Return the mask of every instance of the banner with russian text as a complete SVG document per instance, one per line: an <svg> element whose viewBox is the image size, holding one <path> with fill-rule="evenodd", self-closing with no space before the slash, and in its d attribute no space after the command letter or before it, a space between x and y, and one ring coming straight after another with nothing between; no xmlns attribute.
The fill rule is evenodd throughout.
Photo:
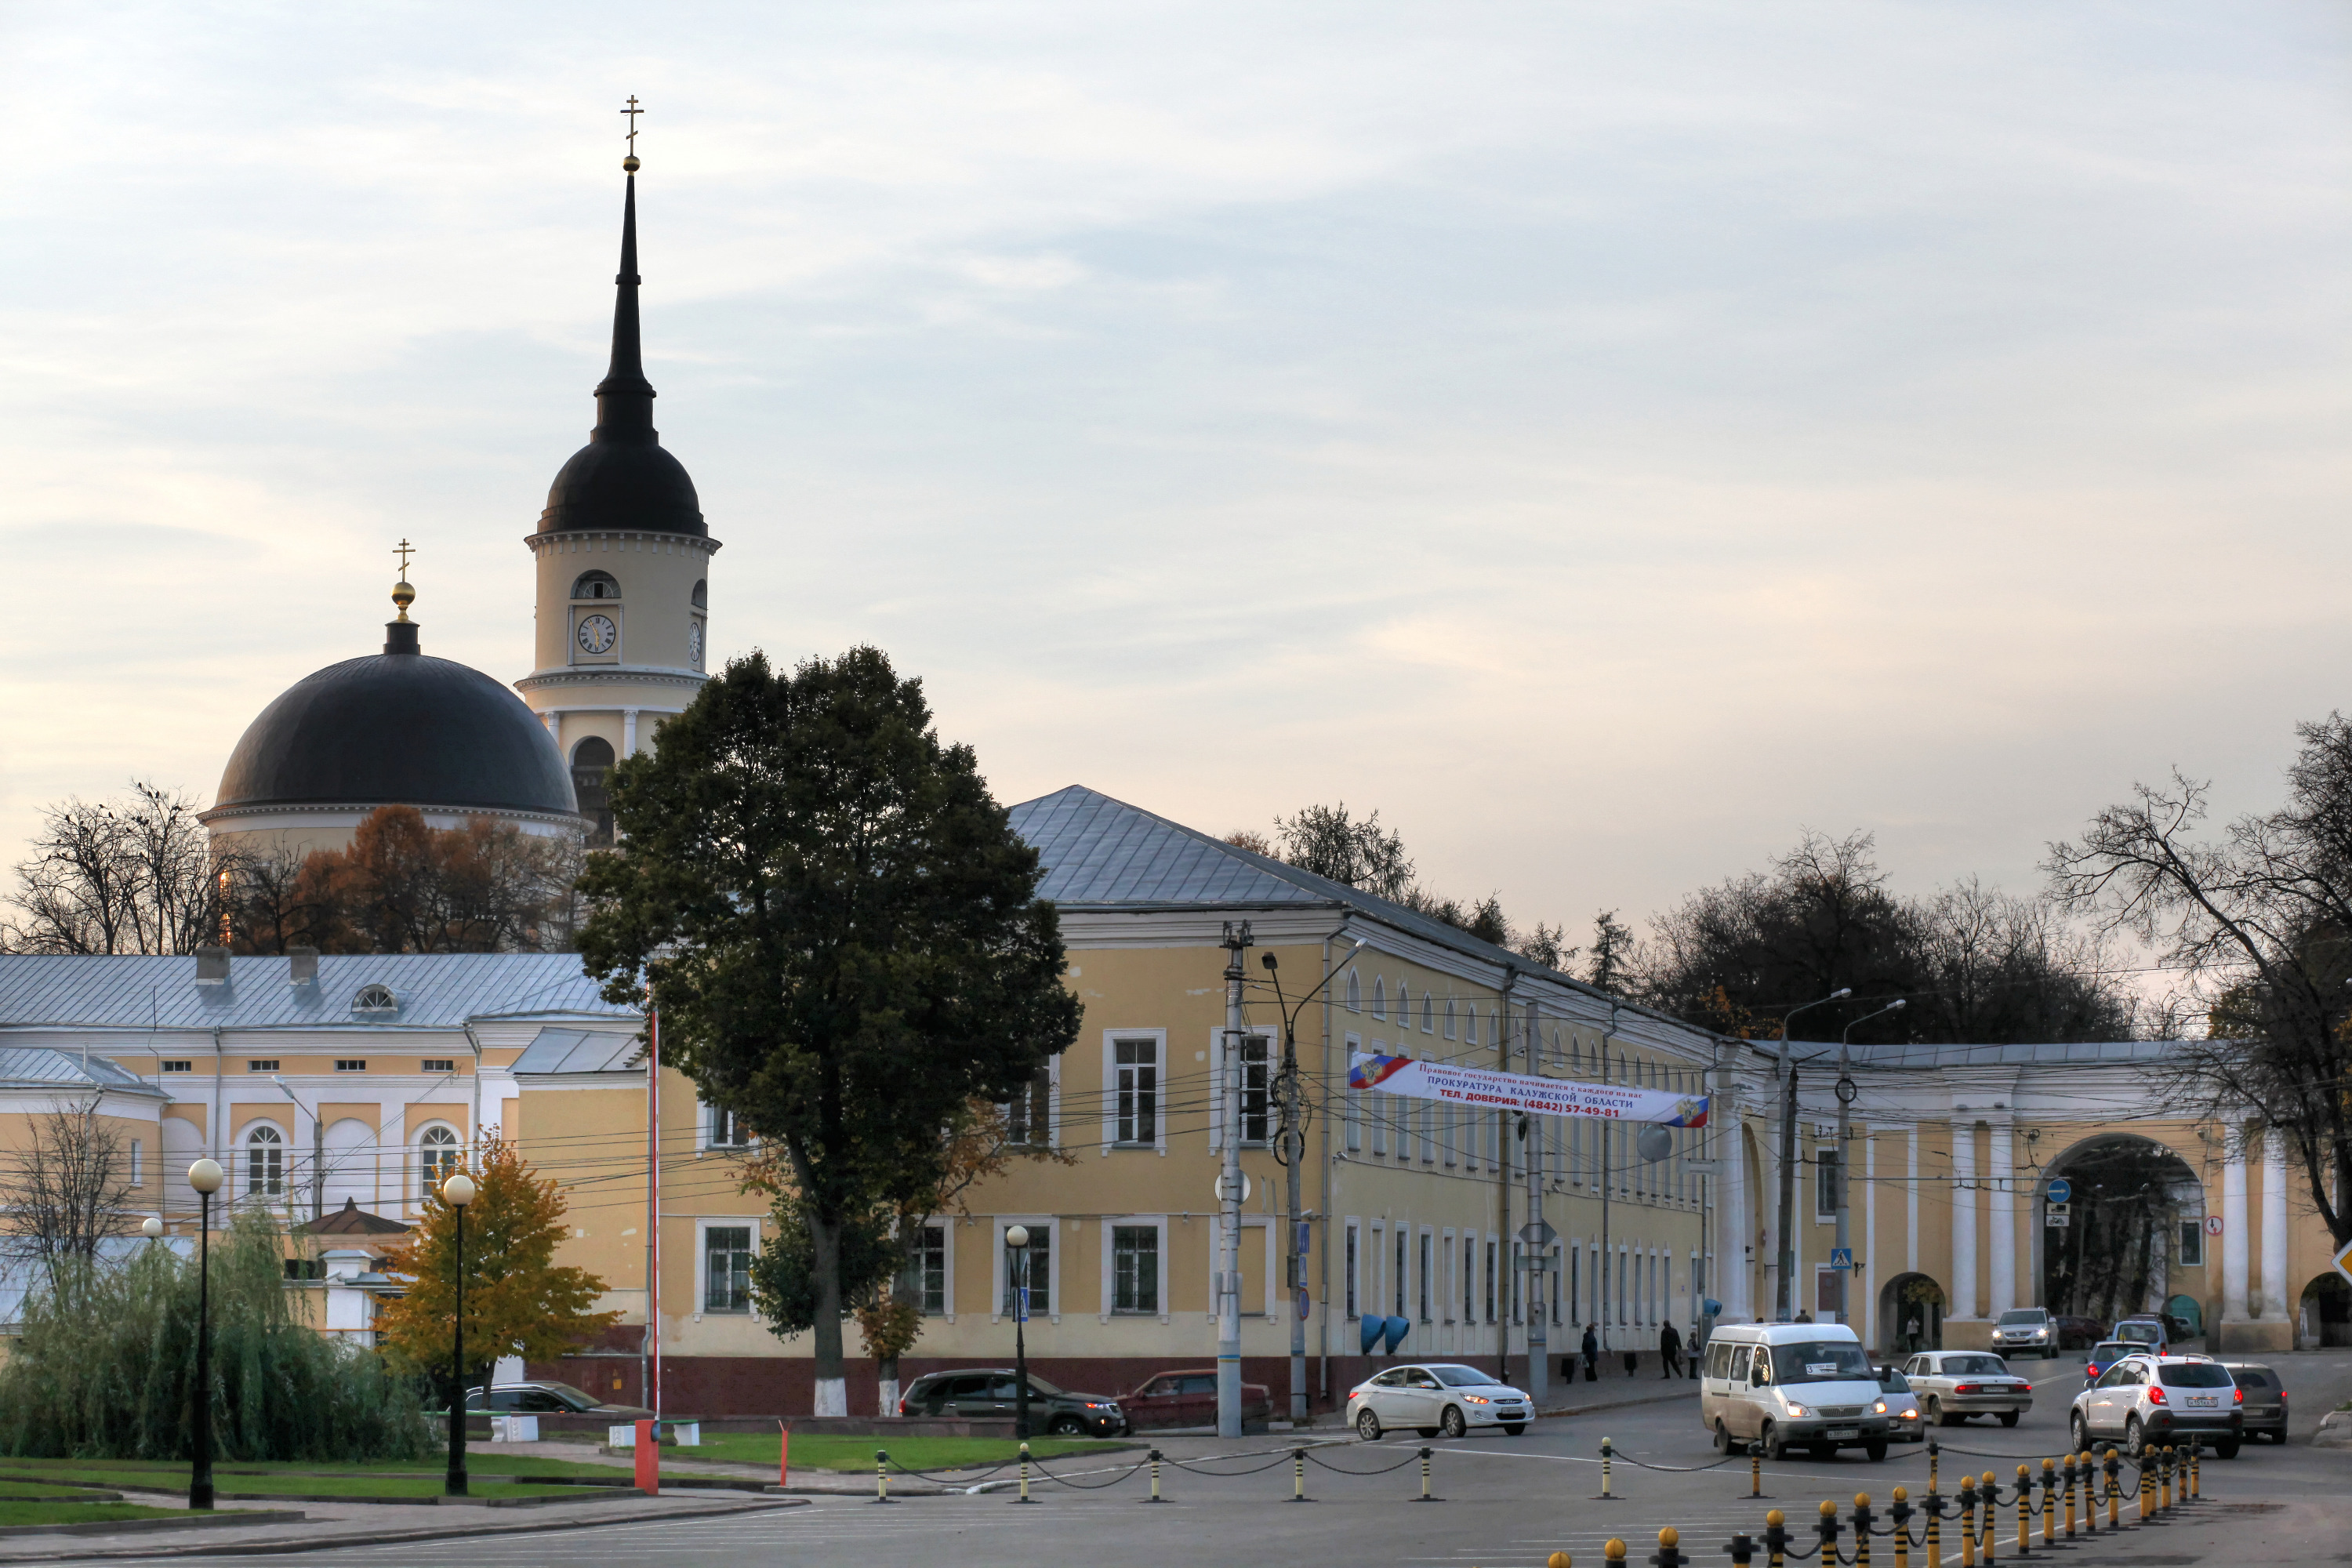
<svg viewBox="0 0 2352 1568"><path fill-rule="evenodd" d="M1433 1063L1403 1057L1359 1053L1351 1058L1349 1087L1407 1097L1538 1114L1632 1121L1689 1129L1705 1127L1709 1098L1685 1096L1662 1090L1547 1078Z"/></svg>

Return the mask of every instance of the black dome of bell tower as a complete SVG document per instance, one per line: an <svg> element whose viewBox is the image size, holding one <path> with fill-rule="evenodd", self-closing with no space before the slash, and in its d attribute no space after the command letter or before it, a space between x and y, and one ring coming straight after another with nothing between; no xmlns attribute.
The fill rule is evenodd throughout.
<svg viewBox="0 0 2352 1568"><path fill-rule="evenodd" d="M599 417L588 442L565 463L553 482L537 529L541 533L622 531L708 537L694 483L681 463L661 446L651 415L655 392L643 372L639 328L634 171L628 174L609 374L594 390Z"/></svg>

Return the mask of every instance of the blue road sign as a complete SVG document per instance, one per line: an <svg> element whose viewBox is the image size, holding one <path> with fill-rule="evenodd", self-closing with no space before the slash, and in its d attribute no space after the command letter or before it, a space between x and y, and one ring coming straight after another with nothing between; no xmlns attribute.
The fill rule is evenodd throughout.
<svg viewBox="0 0 2352 1568"><path fill-rule="evenodd" d="M2046 1192L2047 1202L2064 1205L2071 1200L2071 1183L2063 1177L2048 1182Z"/></svg>
<svg viewBox="0 0 2352 1568"><path fill-rule="evenodd" d="M1833 1248L1831 1257L1831 1265L1833 1268L1849 1269L1853 1268L1853 1256L1851 1248Z"/></svg>

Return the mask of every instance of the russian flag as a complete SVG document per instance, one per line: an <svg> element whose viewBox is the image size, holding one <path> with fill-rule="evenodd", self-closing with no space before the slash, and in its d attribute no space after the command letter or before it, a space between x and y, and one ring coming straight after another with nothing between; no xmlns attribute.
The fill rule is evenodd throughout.
<svg viewBox="0 0 2352 1568"><path fill-rule="evenodd" d="M1709 1097L1699 1097L1678 1101L1675 1108L1678 1114L1664 1125L1695 1130L1704 1128L1708 1121Z"/></svg>
<svg viewBox="0 0 2352 1568"><path fill-rule="evenodd" d="M1355 1058L1350 1064L1349 1081L1350 1089L1370 1089L1412 1063L1412 1058L1402 1056L1366 1055Z"/></svg>

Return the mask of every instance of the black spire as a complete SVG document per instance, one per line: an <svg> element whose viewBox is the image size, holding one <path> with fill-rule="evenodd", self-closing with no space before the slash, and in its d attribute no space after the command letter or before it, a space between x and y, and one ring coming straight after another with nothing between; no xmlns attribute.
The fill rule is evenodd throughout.
<svg viewBox="0 0 2352 1568"><path fill-rule="evenodd" d="M555 478L537 531L631 530L708 537L692 480L673 455L662 448L651 417L655 392L644 374L640 332L635 193L635 156L624 162L627 178L610 362L605 378L596 386L597 419L586 446L574 454Z"/></svg>
<svg viewBox="0 0 2352 1568"><path fill-rule="evenodd" d="M610 362L606 376L595 389L599 417L591 436L592 441L651 442L658 439L652 423L652 401L656 395L644 374L640 336L635 198L635 173L627 174L624 222Z"/></svg>

